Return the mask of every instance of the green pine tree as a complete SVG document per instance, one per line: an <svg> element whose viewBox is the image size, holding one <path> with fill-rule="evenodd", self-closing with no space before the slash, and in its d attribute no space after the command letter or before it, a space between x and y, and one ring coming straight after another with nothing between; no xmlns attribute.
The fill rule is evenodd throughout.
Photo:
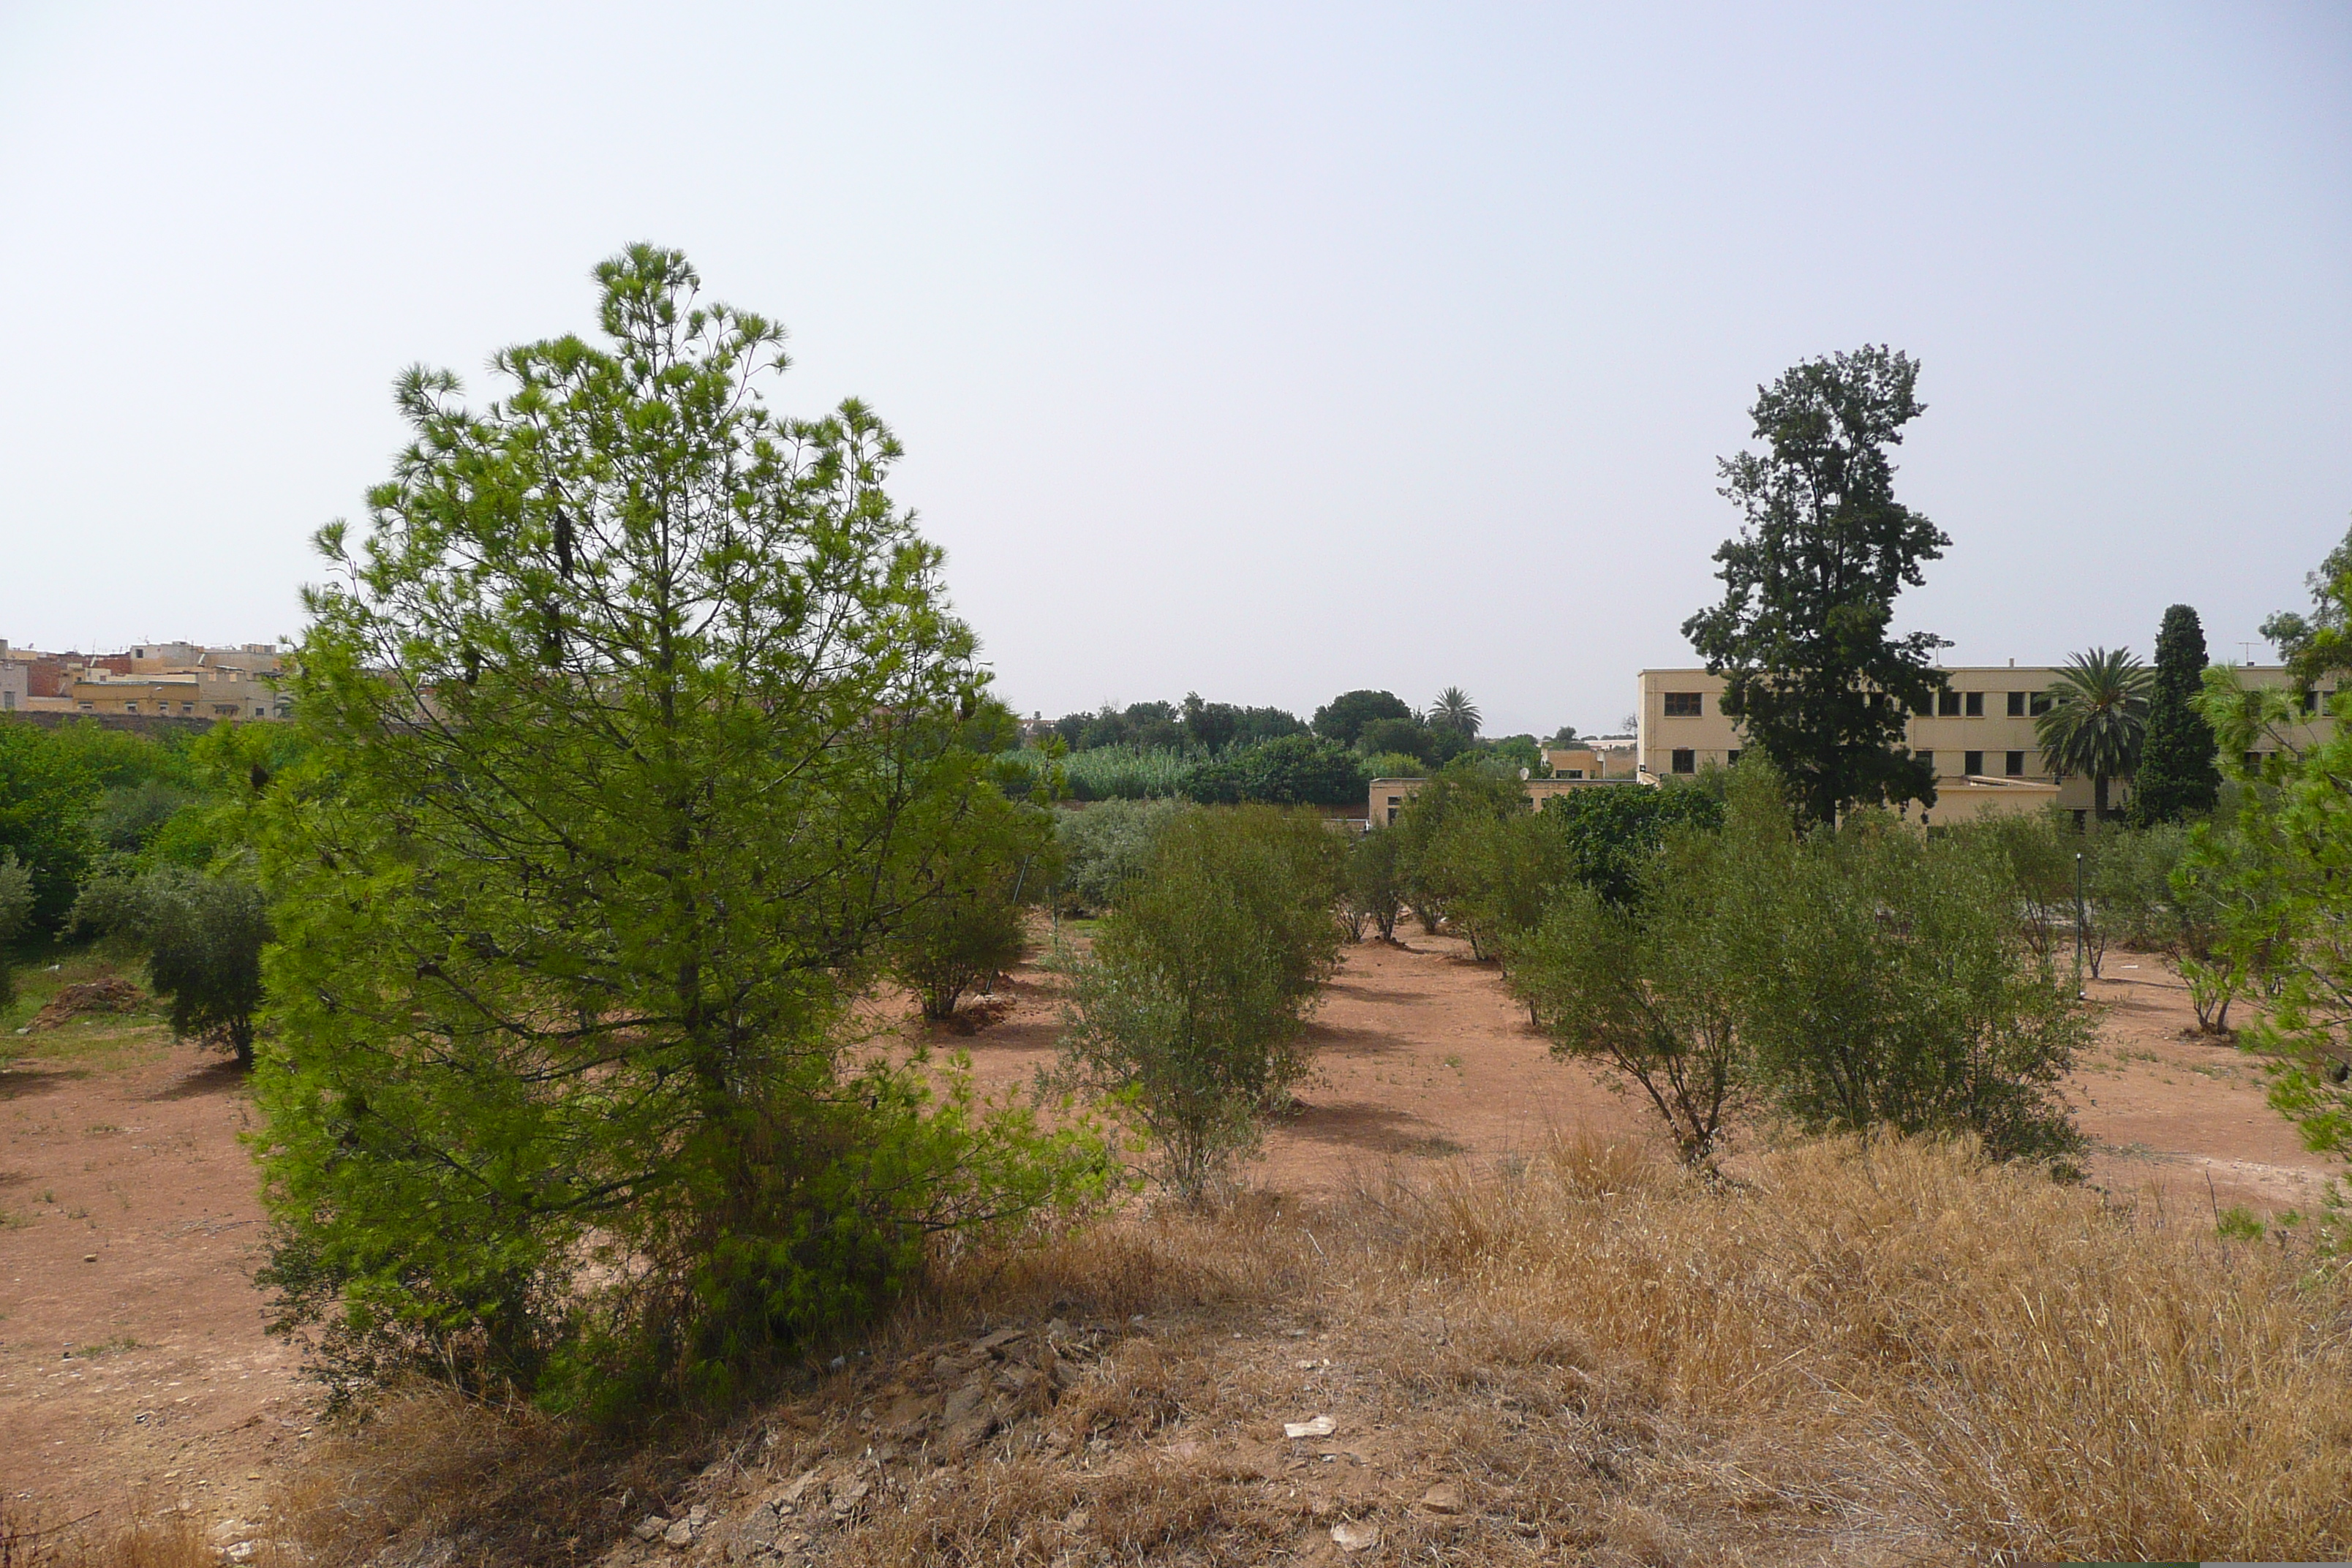
<svg viewBox="0 0 2352 1568"><path fill-rule="evenodd" d="M2214 732L2197 705L2208 657L2200 617L2191 606L2177 604L2167 610L2157 642L2155 680L2141 760L2131 805L2134 823L2145 826L2212 811L2220 781Z"/></svg>

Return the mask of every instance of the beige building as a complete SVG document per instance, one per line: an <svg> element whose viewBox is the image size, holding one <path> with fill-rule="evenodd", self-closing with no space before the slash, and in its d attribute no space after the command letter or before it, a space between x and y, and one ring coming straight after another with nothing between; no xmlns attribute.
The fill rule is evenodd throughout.
<svg viewBox="0 0 2352 1568"><path fill-rule="evenodd" d="M1370 784L1366 822L1376 827L1394 823L1406 802L1430 782L1425 777L1374 779ZM1523 784L1531 809L1539 809L1544 800L1581 788L1634 785L1638 782L1630 775L1610 780L1562 777L1524 779Z"/></svg>
<svg viewBox="0 0 2352 1568"><path fill-rule="evenodd" d="M1934 713L1914 713L1906 720L1905 745L1936 768L1937 804L1921 816L1931 824L1950 824L1982 816L2037 810L2051 804L2083 814L2093 805L2093 782L2082 777L2057 778L2039 749L2033 721L2048 710L2047 689L2061 673L2054 668L2011 666L1946 668L1949 688L1938 696ZM1719 710L1724 679L1697 668L1641 671L1637 758L1640 776L1651 784L1738 761L1743 745L1738 724ZM2240 672L2249 686L2284 688L2291 683L2284 667L2246 666ZM2315 738L2328 691L2321 690L2305 704L2315 719L2282 740L2299 746ZM2110 786L2110 809L2128 799L2128 785L2117 781Z"/></svg>
<svg viewBox="0 0 2352 1568"><path fill-rule="evenodd" d="M143 645L131 651L128 672L92 667L73 679L68 695L70 710L83 713L205 719L274 720L290 713L290 700L272 684L280 666L278 653L266 644L233 648L203 648L185 644Z"/></svg>

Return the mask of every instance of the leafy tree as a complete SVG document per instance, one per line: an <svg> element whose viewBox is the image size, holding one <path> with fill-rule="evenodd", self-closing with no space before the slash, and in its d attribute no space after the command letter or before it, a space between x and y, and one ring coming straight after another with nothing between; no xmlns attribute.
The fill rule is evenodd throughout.
<svg viewBox="0 0 2352 1568"><path fill-rule="evenodd" d="M1376 830L1360 835L1350 847L1344 879L1346 906L1357 921L1370 921L1382 942L1394 942L1396 924L1402 912L1404 891L1401 857L1402 839L1393 832Z"/></svg>
<svg viewBox="0 0 2352 1568"><path fill-rule="evenodd" d="M1043 807L1009 803L990 791L975 791L949 832L932 835L927 852L913 869L904 913L887 945L891 971L918 998L924 1018L936 1021L950 1018L964 994L990 986L997 974L1018 962L1026 945L1025 904L1040 897L1055 874L1053 824Z"/></svg>
<svg viewBox="0 0 2352 1568"><path fill-rule="evenodd" d="M1244 707L1237 710L1232 743L1248 745L1288 736L1309 733L1308 726L1287 710L1272 707Z"/></svg>
<svg viewBox="0 0 2352 1568"><path fill-rule="evenodd" d="M1504 957L1511 942L1539 922L1550 900L1566 879L1566 847L1555 827L1528 809L1523 793L1517 805L1496 810L1455 810L1448 813L1426 848L1418 872L1424 884L1439 887L1447 918L1470 941L1473 957L1481 961Z"/></svg>
<svg viewBox="0 0 2352 1568"><path fill-rule="evenodd" d="M31 871L16 858L14 851L0 851L0 1010L13 1005L16 995L12 966L5 952L29 928L37 897Z"/></svg>
<svg viewBox="0 0 2352 1568"><path fill-rule="evenodd" d="M1218 1173L1255 1141L1259 1116L1283 1103L1308 1063L1301 1047L1305 1020L1337 959L1342 931L1333 913L1344 847L1312 815L1247 807L1183 813L1163 824L1146 869L1098 927L1092 954L1073 966L1059 1082L1107 1093L1138 1120L1159 1144L1164 1179L1188 1201L1197 1201Z"/></svg>
<svg viewBox="0 0 2352 1568"><path fill-rule="evenodd" d="M1412 709L1390 691L1360 689L1344 693L1317 710L1309 723L1314 732L1344 746L1355 746L1365 725L1379 719L1419 721Z"/></svg>
<svg viewBox="0 0 2352 1568"><path fill-rule="evenodd" d="M1496 763L1509 770L1526 769L1531 777L1549 777L1549 769L1534 737L1530 735L1514 735L1495 740L1486 743L1486 755Z"/></svg>
<svg viewBox="0 0 2352 1568"><path fill-rule="evenodd" d="M1924 408L1914 396L1918 365L1906 354L1874 347L1801 363L1760 394L1750 413L1766 450L1722 460L1723 495L1743 510L1745 528L1715 553L1726 590L1721 605L1693 616L1682 627L1711 672L1727 678L1721 710L1739 721L1749 748L1774 762L1806 820L1829 824L1853 805L1936 800L1932 768L1900 750L1907 710L1925 708L1945 679L1930 662L1945 640L1925 632L1889 637L1894 601L1905 586L1922 584L1921 562L1937 559L1950 541L1927 519L1895 501L1888 451Z"/></svg>
<svg viewBox="0 0 2352 1568"><path fill-rule="evenodd" d="M1538 1026L1552 1037L1554 1055L1590 1061L1645 1098L1662 1119L1681 1159L1694 1166L1711 1169L1728 1117L1738 1106L1748 1077L1740 1026L1743 977L1727 939L1721 907L1730 890L1715 834L1685 828L1642 860L1634 874L1641 896L1612 901L1589 884L1567 888L1535 930L1512 945L1506 980L1528 1003Z"/></svg>
<svg viewBox="0 0 2352 1568"><path fill-rule="evenodd" d="M2081 1147L2060 1087L2090 1027L2072 984L2051 955L2034 955L2015 938L2016 889L2005 863L1967 837L1928 840L1877 813L1861 814L1839 830L1796 837L1766 773L1735 769L1723 858L1737 893L1723 905L1729 959L1742 975L1741 1026L1758 1089L1781 1115L1803 1131L1969 1132L1995 1156L2069 1160Z"/></svg>
<svg viewBox="0 0 2352 1568"><path fill-rule="evenodd" d="M191 789L151 778L139 784L106 789L94 808L91 823L92 835L101 850L125 856L139 854L180 811L199 802L199 796Z"/></svg>
<svg viewBox="0 0 2352 1568"><path fill-rule="evenodd" d="M1187 808L1173 799L1102 801L1080 810L1066 810L1056 813L1056 842L1062 867L1060 887L1064 908L1079 914L1106 912L1148 864L1158 834L1170 819Z"/></svg>
<svg viewBox="0 0 2352 1568"><path fill-rule="evenodd" d="M2305 578L2314 606L2310 615L2289 611L2273 614L2262 624L2259 634L2276 647L2303 690L2324 674L2352 668L2352 531Z"/></svg>
<svg viewBox="0 0 2352 1568"><path fill-rule="evenodd" d="M2167 610L2157 641L2156 662L2140 763L2134 783L2131 805L2133 821L2143 827L2212 812L2221 777L2216 762L2217 741L2199 705L2208 653L2200 620L2193 607L2177 604Z"/></svg>
<svg viewBox="0 0 2352 1568"><path fill-rule="evenodd" d="M1438 737L1415 720L1386 718L1370 721L1360 730L1354 744L1364 755L1404 754L1425 765L1439 761Z"/></svg>
<svg viewBox="0 0 2352 1568"><path fill-rule="evenodd" d="M1229 703L1204 703L1197 692L1187 693L1181 708L1181 721L1188 742L1213 752L1223 749L1233 741L1239 727L1239 711Z"/></svg>
<svg viewBox="0 0 2352 1568"><path fill-rule="evenodd" d="M1544 801L1541 814L1563 842L1567 875L1612 905L1626 906L1637 900L1642 868L1676 828L1713 828L1722 822L1723 807L1720 798L1691 782L1671 782L1658 788L1617 784L1573 790Z"/></svg>
<svg viewBox="0 0 2352 1568"><path fill-rule="evenodd" d="M2054 773L2083 774L2094 779L2095 819L2107 821L2110 780L2130 777L2137 768L2146 732L2152 679L2149 669L2126 649L2096 648L2072 656L2048 689L2050 707L2035 721L2037 739Z"/></svg>
<svg viewBox="0 0 2352 1568"><path fill-rule="evenodd" d="M89 761L69 743L70 730L50 731L21 721L0 723L0 850L13 854L29 873L33 893L31 923L50 932L63 928L96 847L90 827L91 809L101 786Z"/></svg>
<svg viewBox="0 0 2352 1568"><path fill-rule="evenodd" d="M1526 815L1528 796L1519 782L1465 759L1440 771L1409 799L1393 826L1380 830L1399 835L1398 858L1404 895L1426 932L1434 934L1457 899L1472 889L1475 866L1455 848L1459 835L1448 831L1460 819L1471 817L1499 819Z"/></svg>
<svg viewBox="0 0 2352 1568"><path fill-rule="evenodd" d="M274 1285L287 1322L332 1316L330 1349L355 1373L405 1356L604 1410L663 1390L720 1396L753 1358L855 1320L915 1275L930 1236L1021 1221L1100 1189L1103 1153L1081 1128L1047 1139L1019 1113L981 1115L964 1089L940 1097L919 1067L844 1057L847 1005L875 973L927 855L956 837L990 765L954 736L982 692L971 635L944 605L938 553L883 488L898 445L861 404L808 421L772 416L759 386L783 365L781 329L752 313L697 301L698 278L678 254L640 245L600 266L602 342L567 337L506 349L493 361L510 395L471 410L446 373L409 371L397 395L415 438L369 500L373 529L362 543L340 522L319 534L334 584L314 592L291 685L311 752L263 794L260 844L279 936L265 959L273 1022L255 1076Z"/></svg>
<svg viewBox="0 0 2352 1568"><path fill-rule="evenodd" d="M1579 743L1580 738L1574 724L1563 724L1554 734L1542 743L1547 747L1559 749L1571 747Z"/></svg>
<svg viewBox="0 0 2352 1568"><path fill-rule="evenodd" d="M74 927L100 932L144 955L150 990L167 1002L174 1038L203 1042L230 1051L240 1067L251 1068L255 1058L255 1019L263 1001L263 952L273 935L268 905L261 889L246 877L198 873L176 866L132 876L112 875L95 878L81 890L74 910Z"/></svg>
<svg viewBox="0 0 2352 1568"><path fill-rule="evenodd" d="M1428 776L1431 765L1423 758L1407 752L1380 752L1364 755L1363 767L1369 779L1390 778L1419 778Z"/></svg>
<svg viewBox="0 0 2352 1568"><path fill-rule="evenodd" d="M1433 730L1449 731L1465 739L1475 738L1482 721L1481 712L1460 688L1449 686L1441 692L1433 703L1426 721Z"/></svg>
<svg viewBox="0 0 2352 1568"><path fill-rule="evenodd" d="M1346 805L1363 800L1370 781L1359 758L1344 747L1313 735L1292 735L1239 749L1193 767L1182 779L1182 794L1202 804Z"/></svg>

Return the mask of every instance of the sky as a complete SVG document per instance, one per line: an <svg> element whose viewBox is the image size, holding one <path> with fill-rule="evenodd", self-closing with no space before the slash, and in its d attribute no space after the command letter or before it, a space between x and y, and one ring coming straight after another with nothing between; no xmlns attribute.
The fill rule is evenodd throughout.
<svg viewBox="0 0 2352 1568"><path fill-rule="evenodd" d="M864 397L907 446L892 488L949 552L948 583L1010 702L1024 713L1202 695L1307 712L1344 689L1467 689L1494 733L1610 729L1633 708L1637 670L1694 662L1680 624L1716 596L1711 552L1738 527L1715 465L1748 442L1757 387L1805 358L1884 342L1918 357L1927 411L1900 451L1897 493L1953 539L1896 618L1951 638L1948 663L2050 662L2094 644L2150 651L2166 605L2195 605L2217 658L2268 657L2254 630L2352 524L2352 10L2339 5L118 5L0 3L0 297L16 300L0 355L0 637L84 650L170 638L239 643L299 635L318 526L353 516L403 439L389 388L404 365L449 366L485 399L498 347L593 326L593 265L635 239L684 248L714 296L783 321L796 363L769 395L788 414Z"/></svg>

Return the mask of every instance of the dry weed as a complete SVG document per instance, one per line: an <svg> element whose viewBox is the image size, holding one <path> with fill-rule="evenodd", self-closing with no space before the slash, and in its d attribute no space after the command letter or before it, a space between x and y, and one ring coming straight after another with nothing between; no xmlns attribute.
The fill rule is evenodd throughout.
<svg viewBox="0 0 2352 1568"><path fill-rule="evenodd" d="M282 1505L309 1563L512 1562L880 1564L1249 1563L1338 1559L1334 1527L1369 1546L1349 1563L1714 1563L2336 1558L2352 1554L2352 1420L2339 1412L2352 1362L2347 1288L2330 1265L2294 1250L2165 1224L1943 1143L1815 1143L1759 1156L1734 1183L1704 1183L1634 1147L1570 1140L1508 1173L1369 1182L1342 1203L1308 1207L1255 1196L1211 1213L1136 1213L1026 1253L960 1259L886 1331L794 1401L622 1452L540 1418L416 1394L340 1437ZM1330 1437L1288 1439L1282 1423L1329 1415ZM126 1550L89 1560L163 1567L181 1559Z"/></svg>

